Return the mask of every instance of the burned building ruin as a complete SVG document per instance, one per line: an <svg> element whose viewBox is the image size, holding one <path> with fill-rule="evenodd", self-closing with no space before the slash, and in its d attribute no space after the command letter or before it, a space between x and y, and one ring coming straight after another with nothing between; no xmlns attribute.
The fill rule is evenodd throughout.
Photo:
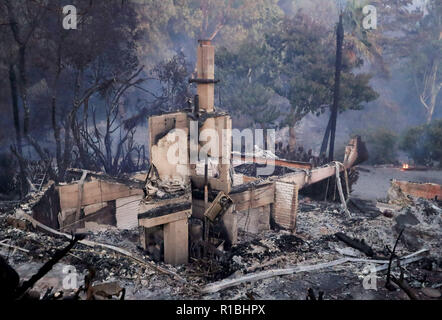
<svg viewBox="0 0 442 320"><path fill-rule="evenodd" d="M152 116L148 119L148 140L150 159L150 168L148 172L136 174L126 178L113 178L101 173L77 169L69 169L71 182L56 185L51 181L40 193L39 201L29 206L32 216L41 223L62 232L80 232L95 231L111 226L121 229L138 228L140 246L155 259L173 265L186 264L189 260L189 254L198 258L212 250L228 250L238 242L238 230L256 233L268 230L276 226L295 232L299 190L340 173L364 160L366 149L360 138L352 139L346 149L345 157L342 164L331 163L317 168L308 163L277 159L269 159L232 153L232 121L228 113L218 111L214 104L214 87L217 82L214 72L215 47L207 39L197 43L197 77L188 81L196 84L198 93L193 102L193 110L184 110ZM275 174L264 176L235 169L244 164L255 166L268 164L276 166ZM207 159L198 159L201 150L206 147L207 137L199 138L205 130L210 130L219 144L219 150L209 150ZM175 164L170 161L171 149L177 158ZM184 142L177 145L177 139L181 136Z"/></svg>

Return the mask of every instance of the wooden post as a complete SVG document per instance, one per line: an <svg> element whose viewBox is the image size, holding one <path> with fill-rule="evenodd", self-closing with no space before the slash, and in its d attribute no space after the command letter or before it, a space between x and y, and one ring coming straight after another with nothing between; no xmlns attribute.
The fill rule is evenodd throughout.
<svg viewBox="0 0 442 320"><path fill-rule="evenodd" d="M188 263L188 219L181 219L164 225L164 262L170 264L175 265Z"/></svg>
<svg viewBox="0 0 442 320"><path fill-rule="evenodd" d="M236 244L238 240L238 229L237 214L233 212L233 207L230 207L224 214L222 218L222 222L224 226L226 233L226 239L225 247L226 249L230 249L232 245Z"/></svg>
<svg viewBox="0 0 442 320"><path fill-rule="evenodd" d="M189 239L188 220L191 214L191 206L183 203L176 203L177 207L161 208L161 210L168 210L169 214L156 215L152 210L156 210L158 208L154 208L138 215L138 221L140 229L140 241L144 248L147 249L147 240L146 229L158 226L163 226L164 254L164 261L169 264L175 265L188 263L188 258L189 250L188 243Z"/></svg>
<svg viewBox="0 0 442 320"><path fill-rule="evenodd" d="M207 154L205 159L204 184L204 211L205 213L208 208L208 159ZM210 222L209 220L205 215L204 220L204 242L205 240L208 244L209 242L209 234ZM207 246L204 246L204 256L206 256L207 252Z"/></svg>
<svg viewBox="0 0 442 320"><path fill-rule="evenodd" d="M142 226L140 226L138 227L139 235L139 242L141 246L144 250L146 250L148 246L147 241L146 232L146 228Z"/></svg>

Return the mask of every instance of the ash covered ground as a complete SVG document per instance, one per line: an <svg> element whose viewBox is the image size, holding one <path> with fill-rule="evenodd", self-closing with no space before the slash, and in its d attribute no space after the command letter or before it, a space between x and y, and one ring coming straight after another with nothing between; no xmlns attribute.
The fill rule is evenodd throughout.
<svg viewBox="0 0 442 320"><path fill-rule="evenodd" d="M225 254L225 259L192 259L188 265L175 267L161 263L155 263L145 256L144 263L102 247L91 247L79 243L33 288L42 296L51 286L53 291L66 291L63 286L68 271L74 267L78 275L78 286L84 285L84 279L91 269L95 270L94 283L117 282L126 289L125 299L305 299L310 287L316 295L322 290L324 299L410 299L398 286L392 290L385 289L386 271L376 272L376 289L364 289L363 282L369 262L349 262L325 269L269 278L257 281L244 283L213 293L203 294L197 290L222 279L239 279L245 275L273 269L287 268L297 265L313 265L348 257L366 259L388 260L395 242L401 230L404 229L395 251L397 256L402 257L422 249L429 249L420 260L403 266L403 276L419 299L441 299L442 272L442 202L416 199L404 207L388 205L386 199L376 203L370 195L368 200L349 201L350 218L346 216L339 203L320 202L301 196L295 234L282 230L267 231L260 234L251 234L240 232L238 244ZM30 278L56 251L70 243L66 238L53 236L33 229L29 224L25 227L14 227L8 214L3 213L0 217L0 242L5 245L0 246L0 253L19 274L22 280ZM87 240L114 245L142 257L142 251L138 247L138 234L136 230L128 231L110 229L106 231L88 234ZM369 257L359 251L350 247L334 235L339 232L355 239L362 239L375 252ZM155 265L176 273L184 282L155 268ZM399 278L399 270L394 262L392 274ZM371 175L378 176L377 169L371 168ZM357 184L366 183L363 178ZM386 191L381 194L386 198Z"/></svg>

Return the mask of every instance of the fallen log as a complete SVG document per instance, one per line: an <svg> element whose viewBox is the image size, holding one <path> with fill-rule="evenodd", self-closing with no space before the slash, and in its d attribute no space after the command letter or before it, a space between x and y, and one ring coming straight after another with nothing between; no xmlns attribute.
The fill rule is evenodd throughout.
<svg viewBox="0 0 442 320"><path fill-rule="evenodd" d="M304 272L308 272L318 270L335 266L350 262L375 263L379 263L384 264L376 269L377 272L388 268L388 260L376 260L353 258L342 258L334 261L322 263L314 265L308 265L294 266L289 268L269 270L245 275L245 276L234 279L226 279L212 283L201 289L201 293L205 294L214 293L247 282L253 282L277 276L281 276ZM423 258L416 255L429 251L428 249L422 249L422 250L406 256L400 259L402 266L419 260Z"/></svg>
<svg viewBox="0 0 442 320"><path fill-rule="evenodd" d="M335 261L319 264L318 265L296 266L291 268L281 269L277 269L265 271L249 274L239 278L233 279L226 279L208 285L200 291L204 294L214 293L239 284L246 282L252 282L268 278L277 276L288 275L305 271L312 271L334 266L348 262L348 258L343 258Z"/></svg>
<svg viewBox="0 0 442 320"><path fill-rule="evenodd" d="M335 235L338 240L342 241L348 245L349 246L362 252L367 256L369 257L373 257L374 253L373 249L364 242L363 240L353 239L340 232L339 232L335 234Z"/></svg>

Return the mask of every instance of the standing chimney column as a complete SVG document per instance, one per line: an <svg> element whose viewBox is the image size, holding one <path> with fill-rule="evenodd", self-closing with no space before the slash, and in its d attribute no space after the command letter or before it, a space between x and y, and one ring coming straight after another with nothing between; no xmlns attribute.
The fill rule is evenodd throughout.
<svg viewBox="0 0 442 320"><path fill-rule="evenodd" d="M197 93L199 96L199 107L200 111L210 112L214 112L214 86L215 82L214 77L214 46L212 46L210 40L198 40L199 44L197 50Z"/></svg>

